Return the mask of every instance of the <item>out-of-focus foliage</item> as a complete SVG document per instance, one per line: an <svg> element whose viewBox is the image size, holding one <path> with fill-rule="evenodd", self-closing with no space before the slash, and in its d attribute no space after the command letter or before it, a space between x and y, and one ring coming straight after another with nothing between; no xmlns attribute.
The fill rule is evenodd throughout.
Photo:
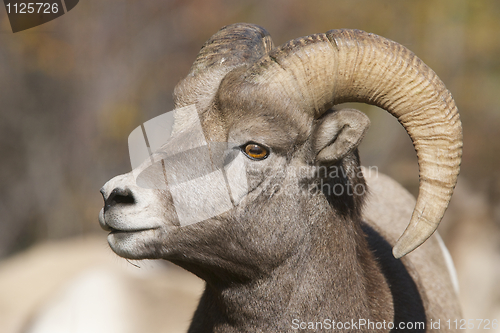
<svg viewBox="0 0 500 333"><path fill-rule="evenodd" d="M498 224L500 217L500 133L497 129L500 123L500 0L431 0L409 1L379 0L269 0L245 1L211 0L103 1L83 0L69 13L44 25L14 34L10 30L5 9L0 12L0 258L39 241L99 231L97 217L102 201L98 192L103 183L117 174L129 171L126 136L139 124L173 108L172 93L174 86L187 72L202 44L222 26L241 21L259 24L269 31L277 45L296 37L338 28L357 28L384 36L407 46L436 71L454 95L463 120L465 143L461 177L468 190L480 193L486 202L482 214ZM394 177L416 193L418 184L418 168L410 140L394 119L373 107L357 105L372 118L372 128L362 147L362 160L364 165L378 165L380 170Z"/></svg>

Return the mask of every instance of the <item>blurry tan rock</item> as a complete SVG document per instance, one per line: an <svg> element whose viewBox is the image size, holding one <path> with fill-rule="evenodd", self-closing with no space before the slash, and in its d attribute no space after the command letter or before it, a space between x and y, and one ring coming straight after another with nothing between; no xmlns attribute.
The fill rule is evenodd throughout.
<svg viewBox="0 0 500 333"><path fill-rule="evenodd" d="M203 282L191 274L173 265L158 261L146 261L134 262L138 268L113 254L109 248L104 237L88 237L41 244L0 263L0 326L5 333L86 332L98 333L171 332L186 332L203 286Z"/></svg>

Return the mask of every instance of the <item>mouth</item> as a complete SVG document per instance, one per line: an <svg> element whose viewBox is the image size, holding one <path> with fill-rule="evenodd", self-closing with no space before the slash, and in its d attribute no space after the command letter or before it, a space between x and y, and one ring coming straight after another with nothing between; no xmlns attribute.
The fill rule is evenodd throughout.
<svg viewBox="0 0 500 333"><path fill-rule="evenodd" d="M160 228L160 226L157 222L156 224L142 227L126 227L122 225L120 228L115 227L118 225L123 224L112 219L110 220L105 218L104 209L101 209L99 216L99 223L102 229L109 232L110 235L113 234L139 233L140 232L155 230Z"/></svg>
<svg viewBox="0 0 500 333"><path fill-rule="evenodd" d="M124 230L118 229L108 226L107 227L108 231L110 231L109 235L114 234L121 234L132 233L136 233L145 231L149 231L158 229L158 227L150 228L137 229L129 230Z"/></svg>

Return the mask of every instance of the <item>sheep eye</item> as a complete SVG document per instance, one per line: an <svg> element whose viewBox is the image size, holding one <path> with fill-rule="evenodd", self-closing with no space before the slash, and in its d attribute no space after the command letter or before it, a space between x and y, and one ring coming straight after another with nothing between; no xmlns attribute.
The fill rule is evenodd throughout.
<svg viewBox="0 0 500 333"><path fill-rule="evenodd" d="M244 146L243 149L246 155L251 158L256 160L260 160L265 159L268 155L268 150L264 147L258 144L254 143L249 143Z"/></svg>

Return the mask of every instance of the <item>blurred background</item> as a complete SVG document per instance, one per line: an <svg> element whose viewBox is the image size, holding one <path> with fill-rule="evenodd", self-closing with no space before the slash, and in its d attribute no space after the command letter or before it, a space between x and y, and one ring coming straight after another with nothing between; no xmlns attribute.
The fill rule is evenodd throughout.
<svg viewBox="0 0 500 333"><path fill-rule="evenodd" d="M497 170L500 160L500 29L500 2L496 0L430 0L412 1L368 0L281 0L237 1L222 0L106 1L82 0L72 11L56 20L13 35L4 7L0 11L0 327L9 327L8 332L32 332L42 307L85 267L117 265L130 278L126 283L158 286L162 274L185 274L171 266L158 268L153 264L138 264L150 275L130 273L131 265L111 254L106 243L106 233L99 228L97 217L102 204L99 188L113 176L130 171L127 138L131 131L145 121L173 109L172 92L177 82L185 76L203 43L222 26L237 22L257 23L267 29L277 45L297 37L339 28L355 28L378 34L403 44L414 52L440 76L455 98L464 125L464 152L461 173L455 195L439 229L454 259L461 287L461 299L465 319L500 319L500 185L500 175ZM372 125L361 149L362 164L376 167L401 183L415 195L418 190L418 167L411 141L396 120L376 108L358 104L358 108L370 115ZM183 294L174 286L162 286L182 299L193 298L184 317L163 318L174 333L174 325L167 320L180 320L180 331L186 326L202 284L187 279L194 285Z"/></svg>

